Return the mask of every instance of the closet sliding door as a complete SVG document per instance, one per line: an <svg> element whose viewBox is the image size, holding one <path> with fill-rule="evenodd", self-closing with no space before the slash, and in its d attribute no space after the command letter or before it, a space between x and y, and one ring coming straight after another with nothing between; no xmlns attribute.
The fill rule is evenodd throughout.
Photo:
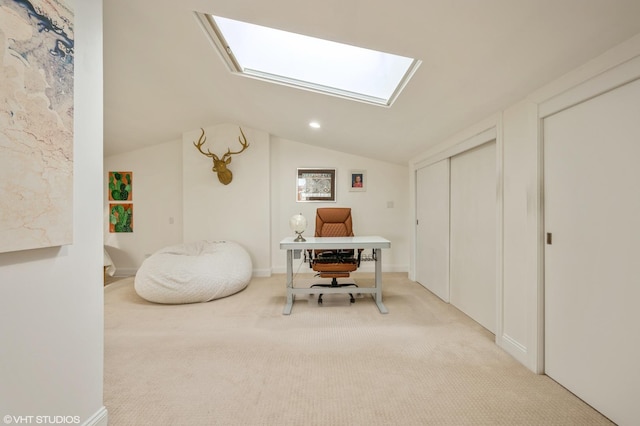
<svg viewBox="0 0 640 426"><path fill-rule="evenodd" d="M496 165L496 145L493 141L451 157L450 172L450 291L451 303L490 331L495 333L496 323L496 216L497 188Z"/></svg>
<svg viewBox="0 0 640 426"><path fill-rule="evenodd" d="M452 304L489 330L495 333L496 311L496 217L497 178L496 171L496 144L494 140L420 169L416 170L416 216L418 221L416 229L416 280L443 300Z"/></svg>
<svg viewBox="0 0 640 426"><path fill-rule="evenodd" d="M640 307L640 166L640 81L635 81L544 119L544 169L545 231L549 234L545 250L545 373L619 425L637 425L640 418Z"/></svg>
<svg viewBox="0 0 640 426"><path fill-rule="evenodd" d="M417 235L416 258L416 281L421 284L446 302L449 302L449 159L445 159L438 162L422 168L416 171L416 212L417 222L416 231Z"/></svg>

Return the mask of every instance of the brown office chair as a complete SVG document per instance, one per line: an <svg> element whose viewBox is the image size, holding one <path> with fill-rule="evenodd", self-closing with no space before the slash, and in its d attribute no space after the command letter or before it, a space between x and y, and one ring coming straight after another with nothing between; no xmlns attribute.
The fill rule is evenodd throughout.
<svg viewBox="0 0 640 426"><path fill-rule="evenodd" d="M358 287L355 283L338 284L337 278L345 278L350 276L350 273L358 269L360 262L362 249L357 249L357 255L355 255L356 250L351 249L347 250L326 250L309 250L309 263L311 268L318 273L315 275L324 278L332 278L331 284L315 284L310 287L346 287L351 286ZM352 217L350 208L318 208L317 211L315 233L315 237L344 237L353 236ZM352 293L350 293L350 302L354 303L355 299ZM322 294L319 294L318 303L322 305Z"/></svg>

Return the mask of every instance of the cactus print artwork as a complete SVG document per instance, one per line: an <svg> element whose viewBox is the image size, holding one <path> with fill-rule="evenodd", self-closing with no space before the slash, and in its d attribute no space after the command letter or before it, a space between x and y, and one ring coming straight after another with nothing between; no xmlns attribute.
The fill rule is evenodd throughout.
<svg viewBox="0 0 640 426"><path fill-rule="evenodd" d="M109 181L108 186L109 196L109 200L114 201L132 201L132 172L109 172Z"/></svg>

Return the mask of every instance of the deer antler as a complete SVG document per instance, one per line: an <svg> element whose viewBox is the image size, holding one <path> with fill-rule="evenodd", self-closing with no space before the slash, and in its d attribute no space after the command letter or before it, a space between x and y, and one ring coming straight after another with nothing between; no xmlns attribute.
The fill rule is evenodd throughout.
<svg viewBox="0 0 640 426"><path fill-rule="evenodd" d="M227 161L231 156L232 155L241 153L246 149L249 147L249 143L248 143L244 134L241 128L238 129L240 129L241 137L239 135L238 139L242 147L241 151L232 152L229 147L227 152L222 158L222 161Z"/></svg>
<svg viewBox="0 0 640 426"><path fill-rule="evenodd" d="M203 151L202 147L206 141L205 133L204 129L201 128L202 133L197 142L193 142L194 146L204 155L213 159L213 164L212 171L216 173L220 182L227 186L232 180L233 174L226 166L231 163L231 156L242 152L250 146L241 128L239 129L242 136L238 138L241 145L242 149L233 153L229 147L228 150L224 155L221 160L213 153L208 148L206 153Z"/></svg>
<svg viewBox="0 0 640 426"><path fill-rule="evenodd" d="M201 129L202 133L200 137L197 142L193 142L194 146L205 156L215 158L213 159L218 160L218 157L208 149L207 148L207 152L202 151L202 145L206 142L206 138L204 129L202 127Z"/></svg>

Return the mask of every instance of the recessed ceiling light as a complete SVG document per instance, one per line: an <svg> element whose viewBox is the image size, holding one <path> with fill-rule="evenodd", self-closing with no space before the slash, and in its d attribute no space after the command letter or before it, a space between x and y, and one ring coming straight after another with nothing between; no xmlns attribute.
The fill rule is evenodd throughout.
<svg viewBox="0 0 640 426"><path fill-rule="evenodd" d="M321 127L319 123L315 121L313 121L309 123L309 126L315 129L317 129Z"/></svg>

